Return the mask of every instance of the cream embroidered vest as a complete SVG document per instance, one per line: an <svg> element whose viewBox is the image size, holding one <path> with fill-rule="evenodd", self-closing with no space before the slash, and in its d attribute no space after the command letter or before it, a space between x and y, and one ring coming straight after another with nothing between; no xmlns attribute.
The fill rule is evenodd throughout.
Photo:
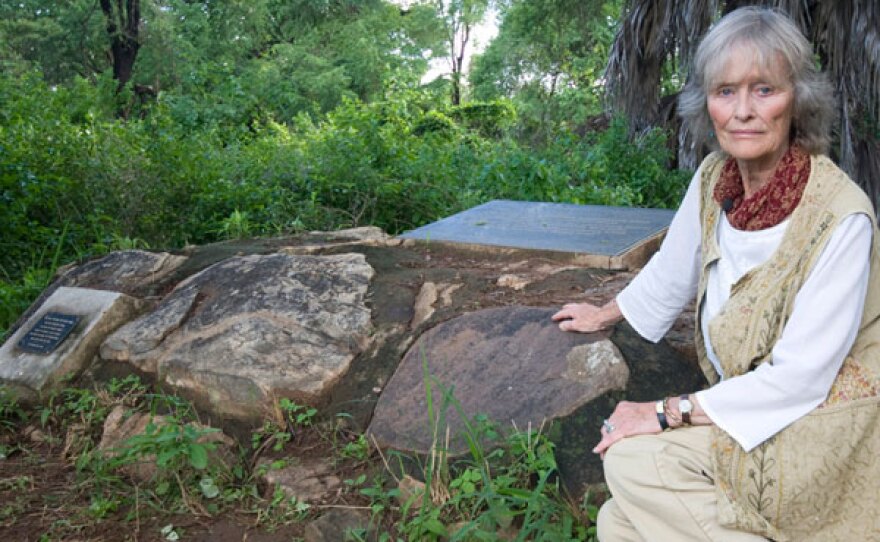
<svg viewBox="0 0 880 542"><path fill-rule="evenodd" d="M719 519L723 525L760 534L778 541L845 541L880 540L880 243L874 211L866 195L827 158L813 155L809 182L777 250L765 263L753 269L732 286L730 298L708 327L713 348L727 378L741 375L764 363L773 363L771 351L792 312L795 297L840 220L853 213L866 213L875 225L868 292L858 336L824 404L747 454L738 443L716 427L713 431L712 453L715 470ZM711 196L725 160L715 153L704 161L701 180L702 266L697 312L699 318L710 265L720 258L715 233L721 210ZM706 355L699 321L696 340L701 366L711 384L720 379Z"/></svg>

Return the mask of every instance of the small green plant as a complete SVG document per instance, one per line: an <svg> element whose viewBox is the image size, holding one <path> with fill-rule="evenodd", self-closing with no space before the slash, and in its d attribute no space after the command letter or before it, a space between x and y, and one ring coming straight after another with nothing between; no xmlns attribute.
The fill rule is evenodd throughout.
<svg viewBox="0 0 880 542"><path fill-rule="evenodd" d="M279 402L279 407L288 425L294 427L310 427L313 423L318 410L314 408L298 404L290 399L282 398Z"/></svg>
<svg viewBox="0 0 880 542"><path fill-rule="evenodd" d="M255 451L253 455L254 462L266 450L270 447L276 452L280 452L303 428L311 427L317 414L317 409L298 404L290 399L282 398L276 405L276 421L266 420L262 426L251 434L251 449Z"/></svg>
<svg viewBox="0 0 880 542"><path fill-rule="evenodd" d="M236 209L227 218L222 221L219 230L220 235L226 239L243 239L251 236L251 222L248 213Z"/></svg>
<svg viewBox="0 0 880 542"><path fill-rule="evenodd" d="M173 502L179 499L193 513L204 514L209 512L200 502L198 495L210 500L218 496L222 489L210 464L210 452L216 449L216 444L205 439L206 436L219 430L197 426L194 422L187 423L177 415L169 415L158 421L150 421L141 434L128 438L117 448L109 451L109 457L103 470L115 471L136 463L154 461L156 466L155 476L149 481L153 489L152 494L160 501Z"/></svg>
<svg viewBox="0 0 880 542"><path fill-rule="evenodd" d="M106 392L110 395L110 399L113 404L120 404L128 406L135 406L141 403L147 396L147 386L141 382L140 378L136 375L129 375L121 379L113 377L106 385Z"/></svg>
<svg viewBox="0 0 880 542"><path fill-rule="evenodd" d="M113 233L111 236L111 241L108 247L108 250L113 251L131 250L140 249L150 249L149 243L142 239L135 237L134 238L127 236L121 235L117 233Z"/></svg>
<svg viewBox="0 0 880 542"><path fill-rule="evenodd" d="M596 502L595 496L590 490L584 493L579 509L579 512L585 526L585 533L588 540L596 540L597 534L596 524L599 510L599 506Z"/></svg>
<svg viewBox="0 0 880 542"><path fill-rule="evenodd" d="M47 403L40 411L40 421L42 426L46 427L51 424L56 424L60 426L70 425L74 420L88 427L102 423L108 411L108 404L100 399L94 390L74 387L65 387L58 392L51 394Z"/></svg>
<svg viewBox="0 0 880 542"><path fill-rule="evenodd" d="M276 486L273 491L271 498L267 500L263 506L255 510L257 516L256 520L257 524L263 525L269 527L295 521L301 521L307 517L311 509L311 505L305 502L299 500L294 496L287 495L282 488Z"/></svg>
<svg viewBox="0 0 880 542"><path fill-rule="evenodd" d="M482 484L482 474L476 469L472 467L467 467L454 479L449 484L450 489L455 493L460 493L466 496L473 494L477 491L477 487Z"/></svg>
<svg viewBox="0 0 880 542"><path fill-rule="evenodd" d="M291 441L291 434L286 427L282 427L271 421L265 421L262 426L251 434L251 448L256 451L253 456L257 457L270 446L277 452L282 450L287 442Z"/></svg>
<svg viewBox="0 0 880 542"><path fill-rule="evenodd" d="M367 477L366 474L360 474L357 478L353 479L345 479L344 484L350 487L355 488L362 486L366 481Z"/></svg>
<svg viewBox="0 0 880 542"><path fill-rule="evenodd" d="M97 495L92 497L88 510L89 514L96 519L102 519L111 513L117 511L120 503L119 499L112 497L106 497Z"/></svg>
<svg viewBox="0 0 880 542"><path fill-rule="evenodd" d="M381 478L375 477L371 486L361 488L360 493L370 498L372 502L371 505L371 510L374 515L379 514L386 511L390 511L394 506L395 500L399 498L401 494L398 487L394 487L386 489Z"/></svg>
<svg viewBox="0 0 880 542"><path fill-rule="evenodd" d="M58 444L64 443L63 455L76 463L79 468L94 456L89 452L94 450L102 427L111 405L108 395L100 390L75 387L69 385L50 394L47 403L38 409L40 425L45 433L45 441L53 447Z"/></svg>
<svg viewBox="0 0 880 542"><path fill-rule="evenodd" d="M21 491L29 489L33 484L33 480L31 476L25 475L15 476L8 478L0 479L0 491Z"/></svg>
<svg viewBox="0 0 880 542"><path fill-rule="evenodd" d="M138 460L144 457L155 455L158 466L169 471L178 473L189 467L200 471L208 467L209 452L216 448L215 443L203 441L202 437L219 430L212 428L199 428L192 424L184 424L172 417L159 424L151 422L147 425L144 433L128 438L122 446L121 462L125 462Z"/></svg>
<svg viewBox="0 0 880 542"><path fill-rule="evenodd" d="M342 457L362 461L368 459L370 455L370 446L364 434L360 434L352 441L346 443L340 448L339 453Z"/></svg>
<svg viewBox="0 0 880 542"><path fill-rule="evenodd" d="M25 420L27 416L24 410L19 404L18 400L10 389L5 386L0 386L0 431L13 431L19 423Z"/></svg>

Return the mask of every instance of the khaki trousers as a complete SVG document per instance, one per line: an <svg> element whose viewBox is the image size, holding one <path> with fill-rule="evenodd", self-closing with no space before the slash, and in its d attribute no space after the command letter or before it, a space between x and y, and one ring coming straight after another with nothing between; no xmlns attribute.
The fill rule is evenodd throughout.
<svg viewBox="0 0 880 542"><path fill-rule="evenodd" d="M717 541L750 542L767 540L757 535L728 529L720 525L717 520L714 480L709 451L711 429L707 426L681 428L654 435L642 435L624 439L611 446L605 455L604 468L606 481L613 497L604 504L599 513L597 529L600 542L646 541L653 542Z"/></svg>

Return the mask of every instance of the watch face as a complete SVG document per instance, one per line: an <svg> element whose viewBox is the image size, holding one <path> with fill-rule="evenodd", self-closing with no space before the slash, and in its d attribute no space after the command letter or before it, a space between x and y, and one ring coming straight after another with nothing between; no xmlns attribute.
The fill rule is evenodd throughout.
<svg viewBox="0 0 880 542"><path fill-rule="evenodd" d="M692 404L690 400L686 399L681 399L679 405L679 410L682 412L690 412L692 409Z"/></svg>

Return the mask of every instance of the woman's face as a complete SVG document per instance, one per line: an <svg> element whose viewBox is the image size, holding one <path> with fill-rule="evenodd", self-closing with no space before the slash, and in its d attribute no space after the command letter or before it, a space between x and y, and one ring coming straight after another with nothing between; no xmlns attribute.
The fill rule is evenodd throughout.
<svg viewBox="0 0 880 542"><path fill-rule="evenodd" d="M794 95L792 86L789 82L779 83L780 77L771 77L767 70L761 67L753 50L746 46L737 46L730 54L717 82L708 92L707 106L720 147L743 165L764 168L773 168L788 148L793 110ZM777 62L778 66L771 66L775 72L781 73L783 63Z"/></svg>

